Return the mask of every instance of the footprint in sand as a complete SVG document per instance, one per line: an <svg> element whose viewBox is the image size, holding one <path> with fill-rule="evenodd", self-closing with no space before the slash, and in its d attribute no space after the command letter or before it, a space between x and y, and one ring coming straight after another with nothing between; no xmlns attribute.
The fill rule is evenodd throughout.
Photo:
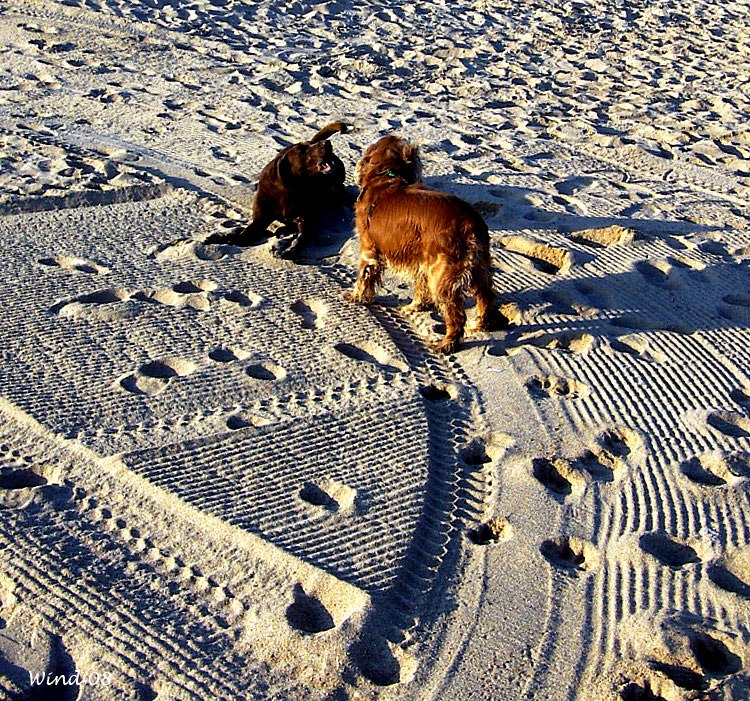
<svg viewBox="0 0 750 701"><path fill-rule="evenodd" d="M642 550L658 560L663 564L673 569L679 569L687 565L701 562L699 556L692 547L662 532L654 532L642 535L639 540L639 544Z"/></svg>
<svg viewBox="0 0 750 701"><path fill-rule="evenodd" d="M131 304L139 302L165 306L180 310L187 309L203 312L210 309L213 302L218 300L233 307L258 308L262 302L261 297L232 290L223 292L216 292L218 285L215 281L204 279L177 282L170 288L135 291L124 289L106 289L59 302L51 308L50 312L66 318L83 318L102 321L128 318L139 313L137 305ZM114 307L119 303L132 303L119 307Z"/></svg>
<svg viewBox="0 0 750 701"><path fill-rule="evenodd" d="M328 306L323 301L315 299L310 300L300 299L291 305L291 309L300 319L303 328L308 329L320 329L324 327L328 311Z"/></svg>
<svg viewBox="0 0 750 701"><path fill-rule="evenodd" d="M334 349L343 355L355 361L368 363L383 370L384 372L393 374L406 372L409 368L405 363L399 360L394 360L388 352L375 344L371 343L365 343L360 346L353 344L342 342L335 345Z"/></svg>
<svg viewBox="0 0 750 701"><path fill-rule="evenodd" d="M558 288L544 291L542 295L543 299L550 305L548 309L549 313L566 316L573 316L588 317L593 316L597 313L597 309L590 306L584 298L573 290L566 288Z"/></svg>
<svg viewBox="0 0 750 701"><path fill-rule="evenodd" d="M513 439L510 435L500 432L493 432L487 437L474 439L461 449L458 455L460 462L464 465L471 467L480 467L495 462L501 458L514 443Z"/></svg>
<svg viewBox="0 0 750 701"><path fill-rule="evenodd" d="M750 547L743 547L731 551L709 566L708 574L710 581L719 588L745 599L750 599Z"/></svg>
<svg viewBox="0 0 750 701"><path fill-rule="evenodd" d="M667 361L667 355L653 348L649 340L644 334L636 333L632 333L619 336L610 340L610 346L614 351L636 357L640 359L661 364Z"/></svg>
<svg viewBox="0 0 750 701"><path fill-rule="evenodd" d="M307 594L301 584L296 584L293 591L294 602L286 609L286 617L290 626L301 633L312 635L324 632L335 627L334 619L329 611L317 597Z"/></svg>
<svg viewBox="0 0 750 701"><path fill-rule="evenodd" d="M598 482L613 482L622 478L626 472L629 465L640 463L644 456L644 445L640 437L636 432L624 427L606 429L597 438L594 446L572 461L572 466L577 472L584 473L592 480Z"/></svg>
<svg viewBox="0 0 750 701"><path fill-rule="evenodd" d="M251 353L242 349L221 346L211 350L208 354L208 358L214 362L223 363L230 363L245 359L250 357Z"/></svg>
<svg viewBox="0 0 750 701"><path fill-rule="evenodd" d="M80 319L84 318L94 320L107 321L127 317L126 312L113 306L130 299L131 295L130 291L126 289L116 289L112 288L98 291L58 302L50 308L50 313L66 318Z"/></svg>
<svg viewBox="0 0 750 701"><path fill-rule="evenodd" d="M23 458L19 455L13 455L18 451L11 451L8 446L0 446L0 449L7 448L0 453L0 509L6 508L11 509L23 508L30 502L34 495L34 491L38 488L48 484L48 479L31 466L31 458Z"/></svg>
<svg viewBox="0 0 750 701"><path fill-rule="evenodd" d="M666 677L674 683L679 688L687 692L702 692L706 690L708 686L707 680L700 674L689 668L682 665L657 661L651 661L649 664L650 669Z"/></svg>
<svg viewBox="0 0 750 701"><path fill-rule="evenodd" d="M628 464L639 461L644 453L642 443L636 433L624 428L607 429L597 437L595 446L572 459L560 457L551 458L541 457L532 460L532 474L560 503L574 492L581 492L589 483L611 483L622 478L626 471Z"/></svg>
<svg viewBox="0 0 750 701"><path fill-rule="evenodd" d="M251 414L240 412L229 416L226 421L226 425L228 429L234 431L252 427L258 428L269 425L274 422L272 419L255 414Z"/></svg>
<svg viewBox="0 0 750 701"><path fill-rule="evenodd" d="M598 181L595 178L583 176L574 176L558 182L554 183L554 187L557 192L562 195L569 196L573 195L587 188Z"/></svg>
<svg viewBox="0 0 750 701"><path fill-rule="evenodd" d="M526 383L529 390L532 395L543 398L556 397L572 399L577 399L588 396L590 389L587 384L571 378L563 378L550 375L548 376L535 376L530 378Z"/></svg>
<svg viewBox="0 0 750 701"><path fill-rule="evenodd" d="M235 307L251 309L257 309L263 305L265 299L261 296L249 291L245 293L235 290L225 292L220 298L225 303Z"/></svg>
<svg viewBox="0 0 750 701"><path fill-rule="evenodd" d="M635 237L635 231L618 225L613 225L608 227L580 230L572 232L569 235L572 240L591 246L605 248L616 246L624 246L632 244Z"/></svg>
<svg viewBox="0 0 750 701"><path fill-rule="evenodd" d="M597 441L604 451L615 457L625 459L631 459L637 457L642 453L643 447L640 437L636 432L626 428L613 428L605 431L598 437Z"/></svg>
<svg viewBox="0 0 750 701"><path fill-rule="evenodd" d="M587 484L595 482L604 483L610 483L620 478L623 468L622 462L607 451L587 451L581 456L571 460L563 458L535 458L532 462L532 474L557 500L561 502L574 492L581 492Z"/></svg>
<svg viewBox="0 0 750 701"><path fill-rule="evenodd" d="M713 681L735 674L743 668L742 660L728 644L732 639L727 635L723 641L716 629L710 628L710 632L702 627L688 626L679 621L665 625L663 637L652 658L647 660L648 667L660 677L665 677L681 690L680 697L687 691L690 698L699 698L693 694L700 691L700 698L704 698L703 694L709 687ZM657 679L651 680L662 686ZM648 681L647 688L651 688Z"/></svg>
<svg viewBox="0 0 750 701"><path fill-rule="evenodd" d="M10 470L0 469L0 490L6 490L29 489L47 484L47 480L43 477L30 469L16 469Z"/></svg>
<svg viewBox="0 0 750 701"><path fill-rule="evenodd" d="M207 311L211 305L211 298L210 293L218 288L218 284L209 280L182 281L168 289L146 290L132 294L132 300L141 301L159 304L179 309L192 309L198 311Z"/></svg>
<svg viewBox="0 0 750 701"><path fill-rule="evenodd" d="M589 543L575 537L562 536L557 538L544 541L540 547L540 552L555 568L572 572L587 571L592 569L597 559L594 547Z"/></svg>
<svg viewBox="0 0 750 701"><path fill-rule="evenodd" d="M721 453L717 451L713 451L691 458L680 465L680 470L686 477L699 486L714 488L728 486L736 486L746 483L750 476L750 453L740 451L726 454Z"/></svg>
<svg viewBox="0 0 750 701"><path fill-rule="evenodd" d="M572 468L578 472L587 474L594 482L613 482L620 477L624 468L624 461L606 450L602 449L600 450L586 451L583 455L573 461Z"/></svg>
<svg viewBox="0 0 750 701"><path fill-rule="evenodd" d="M58 268L65 271L99 275L104 275L109 272L109 269L91 261L82 258L66 256L58 256L39 259L38 263L49 268Z"/></svg>
<svg viewBox="0 0 750 701"><path fill-rule="evenodd" d="M524 236L513 235L502 237L499 241L499 245L506 250L520 254L530 259L539 270L551 274L564 274L570 269L574 261L572 252L566 249L549 245Z"/></svg>
<svg viewBox="0 0 750 701"><path fill-rule="evenodd" d="M224 244L204 244L198 241L187 239L183 239L164 245L160 246L150 251L148 257L161 262L168 261L173 261L185 259L191 259L203 261L211 261L215 262L224 259L234 248Z"/></svg>
<svg viewBox="0 0 750 701"><path fill-rule="evenodd" d="M750 295L738 294L724 296L718 310L720 315L725 318L734 321L744 324L750 323Z"/></svg>
<svg viewBox="0 0 750 701"><path fill-rule="evenodd" d="M458 396L458 389L452 385L434 384L421 386L419 389L419 393L426 401L431 403L436 402L442 402L454 399Z"/></svg>
<svg viewBox="0 0 750 701"><path fill-rule="evenodd" d="M720 241L720 239L708 240L703 242L698 245L698 249L703 252L723 258L731 258L732 256L726 243Z"/></svg>
<svg viewBox="0 0 750 701"><path fill-rule="evenodd" d="M619 698L623 701L667 701L663 697L653 692L650 682L646 681L643 686L633 682L626 682L624 686L619 693Z"/></svg>
<svg viewBox="0 0 750 701"><path fill-rule="evenodd" d="M318 508L318 510L334 513L349 513L354 511L357 494L356 490L334 479L329 478L318 481L305 483L299 491L299 498L305 503Z"/></svg>
<svg viewBox="0 0 750 701"><path fill-rule="evenodd" d="M710 426L727 436L735 438L741 438L750 437L750 419L743 414L727 411L716 411L708 415L707 422Z"/></svg>
<svg viewBox="0 0 750 701"><path fill-rule="evenodd" d="M683 289L687 286L687 282L681 269L668 261L663 259L657 259L655 260L643 261L636 263L635 268L649 284L666 289L672 290Z"/></svg>
<svg viewBox="0 0 750 701"><path fill-rule="evenodd" d="M587 354L594 342L594 337L590 334L583 332L575 332L571 331L553 334L540 332L520 336L515 345L506 348L508 354L512 355L530 345L541 349L566 351L575 354Z"/></svg>
<svg viewBox="0 0 750 701"><path fill-rule="evenodd" d="M572 494L574 484L578 483L578 477L573 470L570 462L562 458L549 459L543 457L532 459L532 475L555 497L560 501Z"/></svg>
<svg viewBox="0 0 750 701"><path fill-rule="evenodd" d="M137 370L120 379L118 383L121 388L133 394L151 396L161 393L175 378L187 376L193 373L199 367L191 361L182 359L154 360L143 365Z"/></svg>
<svg viewBox="0 0 750 701"><path fill-rule="evenodd" d="M272 362L266 361L262 361L251 364L245 370L247 376L252 379L263 382L275 382L284 380L287 375L286 369Z"/></svg>
<svg viewBox="0 0 750 701"><path fill-rule="evenodd" d="M742 667L742 659L729 648L724 642L704 631L691 631L688 637L690 649L697 663L705 674L714 677L722 677L737 673Z"/></svg>
<svg viewBox="0 0 750 701"><path fill-rule="evenodd" d="M553 195L551 199L554 203L563 208L566 213L573 215L578 215L589 216L589 210L583 200L575 197L564 195Z"/></svg>
<svg viewBox="0 0 750 701"><path fill-rule="evenodd" d="M512 526L508 520L499 516L493 518L486 522L481 524L475 528L469 530L468 535L469 540L476 545L484 546L492 543L505 542L513 537L513 530Z"/></svg>

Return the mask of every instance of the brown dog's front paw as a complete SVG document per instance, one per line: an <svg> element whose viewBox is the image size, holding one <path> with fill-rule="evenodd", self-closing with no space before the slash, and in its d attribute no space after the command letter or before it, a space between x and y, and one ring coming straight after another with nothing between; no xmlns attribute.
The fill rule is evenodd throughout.
<svg viewBox="0 0 750 701"><path fill-rule="evenodd" d="M449 354L453 353L458 349L459 345L459 341L455 339L444 338L443 340L432 345L433 352L440 354Z"/></svg>
<svg viewBox="0 0 750 701"><path fill-rule="evenodd" d="M368 298L360 292L356 290L347 290L342 293L342 299L347 302L361 304L368 304L372 301L372 297Z"/></svg>
<svg viewBox="0 0 750 701"><path fill-rule="evenodd" d="M507 328L508 324L507 319L494 314L492 315L481 316L468 323L466 329L468 333L490 332Z"/></svg>
<svg viewBox="0 0 750 701"><path fill-rule="evenodd" d="M419 301L415 300L410 303L402 307L401 310L402 313L407 315L430 310L435 308L435 306L432 302L428 301Z"/></svg>

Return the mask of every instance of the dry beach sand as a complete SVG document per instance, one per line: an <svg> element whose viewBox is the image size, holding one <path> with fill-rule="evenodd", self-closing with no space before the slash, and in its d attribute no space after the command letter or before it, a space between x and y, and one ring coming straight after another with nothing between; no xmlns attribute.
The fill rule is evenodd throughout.
<svg viewBox="0 0 750 701"><path fill-rule="evenodd" d="M5 699L539 699L746 699L750 694L750 210L750 5L747 1L457 2L235 2L231 0L15 0L0 3L0 238L2 361L0 365L0 698ZM273 258L269 243L246 249L200 242L247 221L257 174L277 151L336 118L355 127L332 140L350 175L364 146L384 133L397 132L422 144L427 182L471 201L489 222L498 291L512 328L470 337L461 352L443 359L425 349L442 325L430 312L406 318L399 311L411 290L394 277L370 310L343 302L359 253L350 217L333 218L299 264ZM45 696L30 686L30 673L76 681Z"/></svg>

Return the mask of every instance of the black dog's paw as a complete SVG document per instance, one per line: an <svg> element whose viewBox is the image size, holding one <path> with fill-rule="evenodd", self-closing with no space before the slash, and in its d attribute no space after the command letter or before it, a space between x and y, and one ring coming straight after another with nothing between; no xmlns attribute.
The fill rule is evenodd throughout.
<svg viewBox="0 0 750 701"><path fill-rule="evenodd" d="M220 234L212 234L202 241L203 244L224 244L229 243L227 240L228 236L232 235Z"/></svg>
<svg viewBox="0 0 750 701"><path fill-rule="evenodd" d="M295 234L279 236L273 243L271 247L271 252L275 257L283 259L291 259L295 257L302 245L302 236L296 232Z"/></svg>
<svg viewBox="0 0 750 701"><path fill-rule="evenodd" d="M265 230L261 228L259 233L259 227L256 227L251 224L245 227L236 229L231 232L219 234L212 234L202 241L203 244L221 244L232 245L240 247L246 247L257 243L262 234L266 234Z"/></svg>

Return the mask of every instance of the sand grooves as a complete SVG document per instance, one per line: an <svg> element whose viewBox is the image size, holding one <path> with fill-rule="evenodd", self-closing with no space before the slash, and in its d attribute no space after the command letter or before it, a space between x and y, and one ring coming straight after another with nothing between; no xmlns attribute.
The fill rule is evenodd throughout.
<svg viewBox="0 0 750 701"><path fill-rule="evenodd" d="M566 279L554 279L560 269L523 269L525 292L508 289L507 298L521 307L526 328L509 331L502 343L490 344L486 353L497 359L499 377L522 377L549 436L567 425L576 439L552 440L548 454L525 456L523 476L536 481L558 518L554 533L540 544L539 553L550 565L552 584L546 628L538 653L541 661L522 693L532 697L560 681L550 673L557 664L576 671L565 694L601 699L684 698L742 688L740 669L749 655L746 637L733 633L745 620L735 604L748 596L748 501L742 488L748 477L748 429L746 375L750 362L748 335L741 311L747 279L742 257L728 253L742 249L711 232L663 239L642 234L637 250L626 240L616 258L597 237L574 238L574 258L586 260L589 276L574 265ZM509 261L504 249L529 256L533 248L510 247L500 240L502 263ZM502 491L510 491L516 476L506 473ZM522 504L508 502L504 510L523 510Z"/></svg>
<svg viewBox="0 0 750 701"><path fill-rule="evenodd" d="M194 560L177 539L167 546L168 535L158 521L150 527L139 513L138 502L148 510L149 493L116 477L117 466L108 465L83 449L67 449L53 435L6 403L2 404L3 442L2 528L4 585L2 596L6 633L23 645L26 634L41 635L48 631L61 637L69 666L86 676L94 671L113 676L113 685L106 693L132 693L136 688L153 693L172 687L190 696L190 689L210 688L217 694L241 693L241 670L232 649L234 643L229 629L245 616L245 605L226 584L231 572L220 559L211 565L204 559ZM22 657L4 661L18 668L10 680L23 686L29 682L25 672L55 671L43 660L30 659L28 665ZM165 624L184 631L179 642L162 634ZM164 675L155 675L149 658L156 653L164 665ZM215 653L233 673L226 675L210 659ZM211 656L201 640L213 639ZM61 557L68 563L63 574L57 565ZM156 509L169 514L169 508L163 501ZM128 500L118 500L116 494L129 493ZM92 485L90 491L79 485Z"/></svg>

